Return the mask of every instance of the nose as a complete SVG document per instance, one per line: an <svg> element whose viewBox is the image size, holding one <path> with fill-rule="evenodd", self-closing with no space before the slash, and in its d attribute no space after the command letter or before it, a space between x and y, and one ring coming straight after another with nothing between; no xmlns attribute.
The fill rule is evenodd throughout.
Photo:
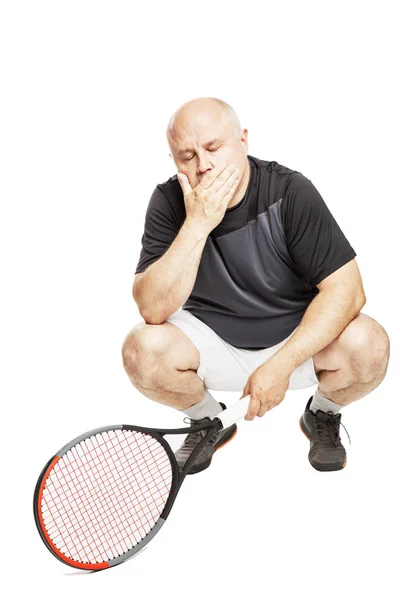
<svg viewBox="0 0 400 600"><path fill-rule="evenodd" d="M206 155L202 154L199 157L199 163L198 161L197 171L198 175L201 175L206 173L207 171L212 169L213 167Z"/></svg>

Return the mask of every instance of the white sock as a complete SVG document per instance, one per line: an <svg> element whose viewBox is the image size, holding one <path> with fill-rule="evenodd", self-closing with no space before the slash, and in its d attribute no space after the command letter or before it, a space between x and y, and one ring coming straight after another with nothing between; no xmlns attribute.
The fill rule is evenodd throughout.
<svg viewBox="0 0 400 600"><path fill-rule="evenodd" d="M339 405L327 398L321 394L318 387L313 396L313 398L310 404L310 410L315 413L318 410L325 412L331 411L336 414L343 408L343 405Z"/></svg>
<svg viewBox="0 0 400 600"><path fill-rule="evenodd" d="M222 408L219 402L212 396L207 389L205 396L201 401L186 409L181 409L181 411L188 415L192 419L196 420L208 417L212 418L222 411Z"/></svg>

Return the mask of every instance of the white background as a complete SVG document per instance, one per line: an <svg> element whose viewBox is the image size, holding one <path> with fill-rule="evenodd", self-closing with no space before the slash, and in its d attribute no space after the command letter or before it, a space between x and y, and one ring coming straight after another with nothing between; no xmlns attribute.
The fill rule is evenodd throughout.
<svg viewBox="0 0 400 600"><path fill-rule="evenodd" d="M9 586L14 598L29 593L45 598L118 597L189 597L308 598L399 597L398 568L399 504L398 386L395 376L399 358L398 274L398 141L399 137L398 36L394 2L259 2L126 2L50 1L22 2L2 1L0 14L1 88L1 376L3 419L2 452L2 588ZM353 445L341 429L348 455L348 467L337 473L319 473L308 464L308 443L297 422L314 388L288 392L282 405L261 419L240 422L237 438L216 455L211 468L186 480L165 527L140 555L117 568L91 575L65 566L46 550L36 531L32 511L32 491L44 463L68 440L89 428L123 422L167 427L184 426L180 413L150 401L132 387L123 369L120 350L125 334L141 319L130 293L139 253L145 210L154 186L176 173L164 133L171 114L184 102L198 96L218 96L232 105L249 134L249 154L296 169L312 180L356 251L368 301L362 311L380 321L391 337L391 361L385 381L371 394L341 411ZM232 404L240 394L215 392L215 398Z"/></svg>

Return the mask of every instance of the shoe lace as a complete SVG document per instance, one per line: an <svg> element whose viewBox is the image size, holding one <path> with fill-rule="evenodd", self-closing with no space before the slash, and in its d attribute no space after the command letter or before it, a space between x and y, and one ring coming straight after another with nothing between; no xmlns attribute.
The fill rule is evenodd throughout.
<svg viewBox="0 0 400 600"><path fill-rule="evenodd" d="M341 422L341 416L330 411L324 414L326 414L328 418L319 418L317 410L316 417L316 426L317 434L322 442L328 442L332 441L336 447L339 443L339 431L340 425L344 428L348 437L351 446L351 440L348 432L345 426Z"/></svg>
<svg viewBox="0 0 400 600"><path fill-rule="evenodd" d="M199 430L201 431L191 433L187 435L184 441L182 448L194 448L199 442L203 438L208 434L208 430ZM199 421L186 416L183 420L184 424L192 425L197 424ZM213 443L218 434L218 431L209 441L208 443Z"/></svg>
<svg viewBox="0 0 400 600"><path fill-rule="evenodd" d="M207 434L207 430L199 430L201 431L189 433L186 437L183 443L182 448L189 449L194 449L201 440ZM189 425L193 425L198 423L198 420L192 419L189 417L185 417L183 422Z"/></svg>

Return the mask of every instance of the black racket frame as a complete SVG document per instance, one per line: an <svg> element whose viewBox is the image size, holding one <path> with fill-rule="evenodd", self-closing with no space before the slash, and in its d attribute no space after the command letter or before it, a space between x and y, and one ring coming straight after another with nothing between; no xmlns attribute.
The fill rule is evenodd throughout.
<svg viewBox="0 0 400 600"><path fill-rule="evenodd" d="M207 417L186 428L171 429L155 428L151 428L129 425L103 427L89 431L73 439L67 444L63 446L64 451L60 454L57 453L50 458L43 468L38 478L35 488L33 498L33 510L35 523L42 541L50 552L62 563L75 568L80 568L65 561L54 551L43 532L40 524L38 503L40 488L44 477L50 465L57 456L60 457L76 444L96 434L106 430L110 431L114 429L135 431L151 435L163 446L170 460L172 469L172 477L171 490L167 502L162 511L157 522L161 519L166 520L171 510L180 488L191 466L199 454L207 443L216 433L222 429L222 423L218 417L211 419ZM190 455L187 460L182 469L179 468L173 451L170 445L163 437L167 435L178 435L188 433L194 433L203 430L209 430ZM91 573L107 569L89 570ZM141 548L145 545L144 538L141 543ZM129 560L136 553L133 553L126 559ZM145 535L148 536L155 526ZM107 568L110 568L118 565L111 565Z"/></svg>

